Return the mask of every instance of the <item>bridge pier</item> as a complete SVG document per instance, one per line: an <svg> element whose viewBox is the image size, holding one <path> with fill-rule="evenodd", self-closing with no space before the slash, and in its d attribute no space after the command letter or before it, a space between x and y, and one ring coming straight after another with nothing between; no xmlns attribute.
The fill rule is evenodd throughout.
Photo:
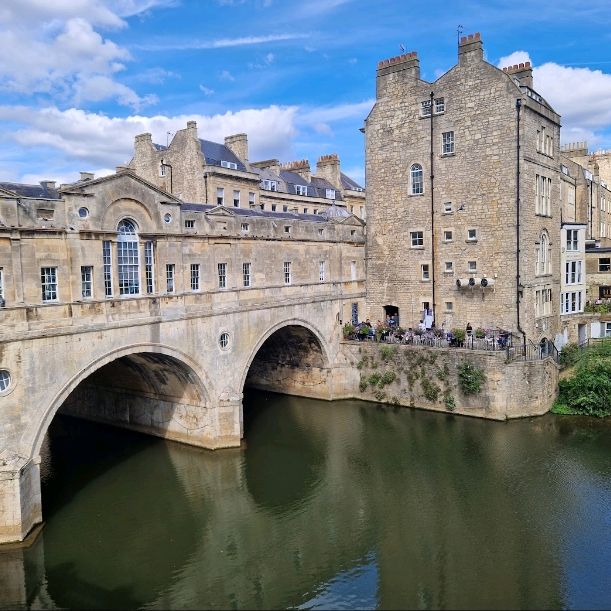
<svg viewBox="0 0 611 611"><path fill-rule="evenodd" d="M0 455L0 543L4 543L22 541L35 525L42 522L41 494L40 483L39 459L28 459L8 451L3 451Z"/></svg>

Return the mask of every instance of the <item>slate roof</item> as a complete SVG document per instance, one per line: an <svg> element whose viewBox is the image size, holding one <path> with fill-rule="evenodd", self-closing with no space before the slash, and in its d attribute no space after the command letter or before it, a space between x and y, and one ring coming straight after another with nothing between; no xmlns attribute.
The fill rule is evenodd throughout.
<svg viewBox="0 0 611 611"><path fill-rule="evenodd" d="M158 151L164 151L168 149L168 147L167 146L154 143L153 144L154 148Z"/></svg>
<svg viewBox="0 0 611 611"><path fill-rule="evenodd" d="M329 219L323 214L308 214L285 212L274 212L257 209L233 208L225 207L237 216L246 217L261 217L270 218L276 220L280 219L293 220L304 220L314 222L325 222ZM187 203L183 203L180 208L184 211L206 212L219 207L209 204Z"/></svg>
<svg viewBox="0 0 611 611"><path fill-rule="evenodd" d="M355 181L342 172L341 171L340 176L342 187L345 189L361 191L365 190Z"/></svg>
<svg viewBox="0 0 611 611"><path fill-rule="evenodd" d="M14 193L18 196L30 198L36 198L56 200L60 200L59 191L56 189L49 189L41 184L35 185L22 184L18 183L2 182L0 185L0 189Z"/></svg>
<svg viewBox="0 0 611 611"><path fill-rule="evenodd" d="M244 171L248 171L242 161L227 147L225 145L206 140L200 139L200 146L201 150L204 155L207 164L221 166L221 161L231 162L236 164L238 170Z"/></svg>

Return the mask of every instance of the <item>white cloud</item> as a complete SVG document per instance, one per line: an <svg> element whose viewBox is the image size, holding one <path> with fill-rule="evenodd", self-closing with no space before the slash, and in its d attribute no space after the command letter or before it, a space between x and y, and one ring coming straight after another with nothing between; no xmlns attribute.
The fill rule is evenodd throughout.
<svg viewBox="0 0 611 611"><path fill-rule="evenodd" d="M136 45L136 48L149 51L165 51L174 50L178 51L187 50L198 50L257 45L260 44L309 38L310 34L297 34L288 33L284 34L277 34L218 39L209 41L193 40L186 42L182 40L175 42L170 41L158 43L140 45Z"/></svg>
<svg viewBox="0 0 611 611"><path fill-rule="evenodd" d="M200 91L201 91L207 96L213 95L215 92L214 90L201 84L199 86Z"/></svg>
<svg viewBox="0 0 611 611"><path fill-rule="evenodd" d="M502 68L512 66L520 63L524 63L531 60L529 54L525 51L518 50L506 56L500 58L498 62L497 66L502 69Z"/></svg>
<svg viewBox="0 0 611 611"><path fill-rule="evenodd" d="M161 84L171 78L181 79L180 74L174 72L160 67L155 68L151 68L141 72L134 78L139 81L154 84Z"/></svg>
<svg viewBox="0 0 611 611"><path fill-rule="evenodd" d="M306 110L300 117L300 122L309 125L314 125L348 119L358 119L362 117L363 121L373 106L375 100L367 100L359 103L350 103L333 106L319 107Z"/></svg>
<svg viewBox="0 0 611 611"><path fill-rule="evenodd" d="M224 70L220 72L219 77L220 80L225 81L231 82L235 81L235 77L227 70Z"/></svg>

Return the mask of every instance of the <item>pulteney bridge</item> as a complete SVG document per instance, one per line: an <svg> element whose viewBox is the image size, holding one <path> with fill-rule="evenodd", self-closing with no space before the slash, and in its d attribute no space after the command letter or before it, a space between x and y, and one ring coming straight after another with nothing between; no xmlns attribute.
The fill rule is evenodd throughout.
<svg viewBox="0 0 611 611"><path fill-rule="evenodd" d="M237 447L242 437L242 395L246 385L329 400L346 396L346 377L354 374L340 354L341 322L364 305L364 232L362 222L353 217L276 214L184 203L130 173L124 172L110 177L77 183L55 194L0 193L0 280L5 306L0 313L0 542L19 541L43 518L38 465L40 450L51 420L59 412L105 422L205 448Z"/></svg>

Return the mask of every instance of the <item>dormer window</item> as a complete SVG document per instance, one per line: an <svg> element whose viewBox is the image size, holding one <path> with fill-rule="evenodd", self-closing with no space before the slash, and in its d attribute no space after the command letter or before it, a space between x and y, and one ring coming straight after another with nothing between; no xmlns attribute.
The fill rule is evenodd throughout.
<svg viewBox="0 0 611 611"><path fill-rule="evenodd" d="M221 167L227 168L230 169L237 169L237 164L234 162L227 161L225 160L221 160Z"/></svg>
<svg viewBox="0 0 611 611"><path fill-rule="evenodd" d="M431 102L430 100L426 100L421 102L420 115L422 117L429 117L431 114Z"/></svg>
<svg viewBox="0 0 611 611"><path fill-rule="evenodd" d="M434 110L435 114L440 114L445 112L445 101L443 97L439 97L441 98L435 98L434 103Z"/></svg>
<svg viewBox="0 0 611 611"><path fill-rule="evenodd" d="M335 199L336 193L335 189L328 189L327 187L325 197L328 199Z"/></svg>
<svg viewBox="0 0 611 611"><path fill-rule="evenodd" d="M306 196L307 194L307 186L303 185L295 185L295 190L297 195Z"/></svg>
<svg viewBox="0 0 611 611"><path fill-rule="evenodd" d="M263 188L266 190L273 191L277 191L278 184L277 181L265 179L264 181L263 179Z"/></svg>

